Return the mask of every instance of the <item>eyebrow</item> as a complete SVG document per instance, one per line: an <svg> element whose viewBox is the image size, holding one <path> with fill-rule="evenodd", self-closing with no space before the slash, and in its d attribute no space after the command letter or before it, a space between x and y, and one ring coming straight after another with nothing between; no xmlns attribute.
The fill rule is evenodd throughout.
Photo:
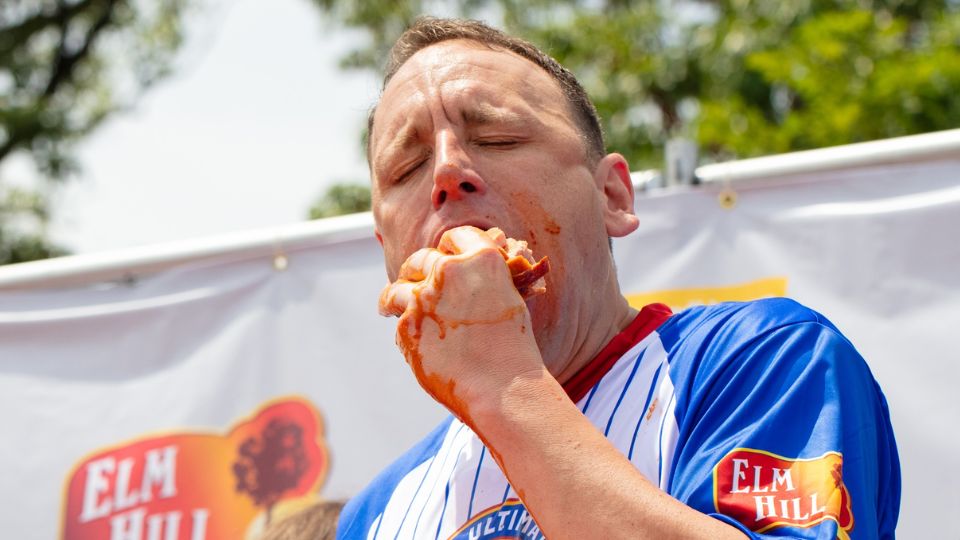
<svg viewBox="0 0 960 540"><path fill-rule="evenodd" d="M384 148L380 150L378 158L373 164L374 168L383 166L384 155L389 157L402 152L418 144L420 138L418 128L408 124L402 128Z"/></svg>
<svg viewBox="0 0 960 540"><path fill-rule="evenodd" d="M469 127L488 125L497 123L511 125L523 124L523 116L515 112L495 107L486 103L477 103L466 109L462 110L460 115L463 123ZM406 151L420 143L420 131L413 125L407 124L396 134L388 145L379 152L380 156L389 156ZM381 166L381 159L374 163L374 167Z"/></svg>
<svg viewBox="0 0 960 540"><path fill-rule="evenodd" d="M469 126L485 125L493 123L497 123L516 124L522 122L522 117L518 114L514 112L497 108L485 103L480 103L461 112L461 118L464 123Z"/></svg>
<svg viewBox="0 0 960 540"><path fill-rule="evenodd" d="M415 126L407 125L400 132L396 134L392 143L386 148L404 150L418 143L420 138L419 131Z"/></svg>

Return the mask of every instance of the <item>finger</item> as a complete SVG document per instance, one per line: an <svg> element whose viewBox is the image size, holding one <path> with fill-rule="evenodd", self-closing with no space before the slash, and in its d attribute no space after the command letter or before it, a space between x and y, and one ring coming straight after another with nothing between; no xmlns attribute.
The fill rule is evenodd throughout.
<svg viewBox="0 0 960 540"><path fill-rule="evenodd" d="M415 290L418 285L418 283L400 279L386 286L381 293L379 300L379 313L384 316L398 316L402 315L413 300L416 294Z"/></svg>
<svg viewBox="0 0 960 540"><path fill-rule="evenodd" d="M422 248L409 256L399 270L398 279L415 282L422 281L429 275L437 262L443 255L440 251L430 248Z"/></svg>
<svg viewBox="0 0 960 540"><path fill-rule="evenodd" d="M495 248L499 249L505 245L505 240L503 240L503 245L499 245L495 239L502 237L504 238L502 231L496 230L499 234L494 233L491 237L487 232L472 226L461 226L449 230L444 233L441 238L437 249L444 253L448 254L457 255L486 248Z"/></svg>
<svg viewBox="0 0 960 540"><path fill-rule="evenodd" d="M483 233L492 239L497 246L506 249L508 243L508 239L504 232L498 227L492 227Z"/></svg>

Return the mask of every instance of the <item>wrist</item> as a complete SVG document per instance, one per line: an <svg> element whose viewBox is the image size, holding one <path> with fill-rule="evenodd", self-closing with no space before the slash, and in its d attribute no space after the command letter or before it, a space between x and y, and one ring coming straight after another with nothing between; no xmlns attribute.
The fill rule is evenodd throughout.
<svg viewBox="0 0 960 540"><path fill-rule="evenodd" d="M542 364L539 367L513 375L496 388L470 392L469 400L471 415L471 427L488 440L501 433L509 435L515 430L522 431L529 428L529 421L543 416L549 409L565 404L572 405L562 387Z"/></svg>

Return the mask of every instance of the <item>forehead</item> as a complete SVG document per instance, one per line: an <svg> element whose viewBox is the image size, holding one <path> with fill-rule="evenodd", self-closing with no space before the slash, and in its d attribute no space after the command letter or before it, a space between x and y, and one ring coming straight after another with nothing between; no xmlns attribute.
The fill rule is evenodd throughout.
<svg viewBox="0 0 960 540"><path fill-rule="evenodd" d="M444 113L452 119L459 117L467 120L489 116L485 113L495 109L521 112L566 113L566 102L558 82L542 68L529 60L509 51L466 40L449 40L429 46L417 52L406 61L387 84L374 116L371 149L376 153L376 139L396 133L412 121L414 115L433 103L442 105Z"/></svg>

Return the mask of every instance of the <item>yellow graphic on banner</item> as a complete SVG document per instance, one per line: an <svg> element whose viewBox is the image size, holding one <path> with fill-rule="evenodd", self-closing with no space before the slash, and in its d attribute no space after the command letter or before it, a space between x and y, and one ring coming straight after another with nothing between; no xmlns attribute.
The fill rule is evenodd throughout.
<svg viewBox="0 0 960 540"><path fill-rule="evenodd" d="M729 301L747 301L761 298L785 296L787 287L787 277L771 277L740 284L714 287L674 289L625 295L631 306L637 309L649 304L658 302L668 305L672 310L677 311L693 305L699 305L712 304Z"/></svg>

